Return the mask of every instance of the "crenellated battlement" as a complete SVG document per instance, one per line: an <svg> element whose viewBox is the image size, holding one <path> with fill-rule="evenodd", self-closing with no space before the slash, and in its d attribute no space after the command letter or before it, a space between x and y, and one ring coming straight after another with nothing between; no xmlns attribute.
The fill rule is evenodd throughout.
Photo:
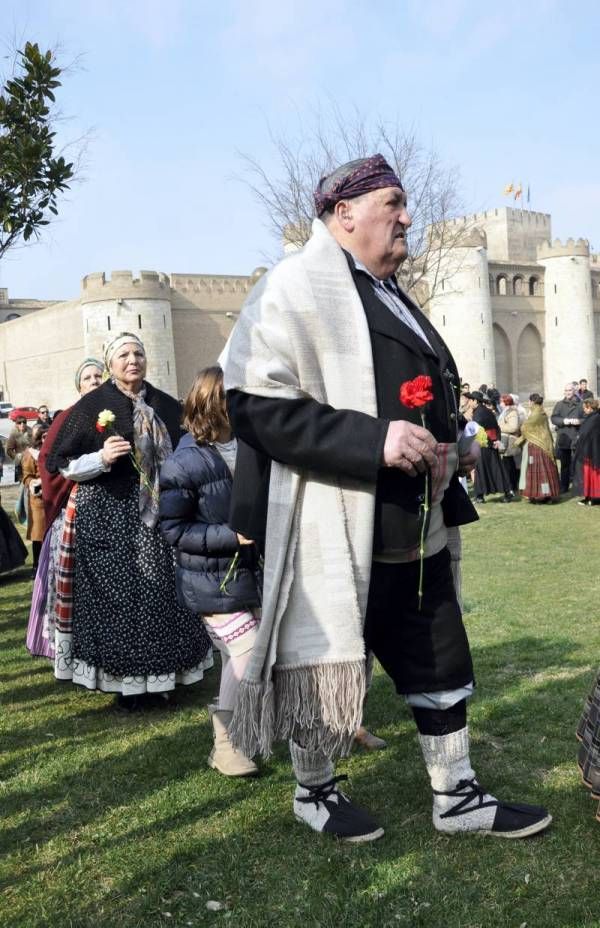
<svg viewBox="0 0 600 928"><path fill-rule="evenodd" d="M439 223L429 227L429 240L432 248L440 248L447 251L459 248L482 248L487 249L487 236L485 231L477 226L457 225L451 222L446 223Z"/></svg>
<svg viewBox="0 0 600 928"><path fill-rule="evenodd" d="M88 303L114 299L170 299L170 281L167 274L142 269L136 277L131 270L115 270L108 276L103 272L97 272L86 275L82 280L81 303Z"/></svg>
<svg viewBox="0 0 600 928"><path fill-rule="evenodd" d="M247 294L259 278L266 272L266 268L259 267L255 269L250 276L214 275L173 274L171 278L172 289L183 294Z"/></svg>
<svg viewBox="0 0 600 928"><path fill-rule="evenodd" d="M485 223L500 217L505 217L509 220L516 221L532 226L540 226L547 225L550 229L551 219L551 215L544 213L519 208L503 207L499 207L481 212L467 215L449 220L449 223L454 225L476 223Z"/></svg>
<svg viewBox="0 0 600 928"><path fill-rule="evenodd" d="M589 257L590 254L589 243L587 239L579 238L576 240L570 237L564 244L560 239L556 239L552 242L548 241L539 245L537 250L538 260L542 260L555 257L573 257L577 256L584 257Z"/></svg>

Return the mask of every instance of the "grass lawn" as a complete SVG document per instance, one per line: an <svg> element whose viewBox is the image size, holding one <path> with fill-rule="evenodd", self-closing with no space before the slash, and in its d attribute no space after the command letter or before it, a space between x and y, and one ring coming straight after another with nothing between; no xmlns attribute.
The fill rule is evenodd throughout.
<svg viewBox="0 0 600 928"><path fill-rule="evenodd" d="M401 926L437 928L589 928L600 925L600 896L594 875L600 844L600 824L594 820L596 805L579 783L574 732L584 698L600 659L600 509L579 507L571 500L554 507L489 503L482 509L480 522L464 530L466 616L479 686L470 711L474 762L480 779L502 797L548 804L555 818L550 831L542 837L516 842L477 837L443 837L432 831L429 787L410 715L383 674L376 675L366 722L389 741L389 750L373 755L357 752L339 767L351 777L351 796L371 809L386 828L385 838L368 846L348 846L318 836L296 823L291 812L292 781L286 750L281 746L254 781L229 781L205 766L212 739L205 706L216 689L216 671L181 696L182 708L177 712L155 711L127 719L111 711L112 698L54 682L48 661L30 658L24 646L31 586L25 574L0 578L0 923L11 928L119 928L193 926ZM222 904L217 911L207 908L208 901Z"/></svg>

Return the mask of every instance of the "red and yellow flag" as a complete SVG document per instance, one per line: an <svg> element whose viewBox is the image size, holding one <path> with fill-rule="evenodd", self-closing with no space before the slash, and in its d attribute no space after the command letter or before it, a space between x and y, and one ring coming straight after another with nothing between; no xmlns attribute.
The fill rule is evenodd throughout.
<svg viewBox="0 0 600 928"><path fill-rule="evenodd" d="M515 200L519 199L522 195L522 185L520 182L517 188L514 193L514 198Z"/></svg>

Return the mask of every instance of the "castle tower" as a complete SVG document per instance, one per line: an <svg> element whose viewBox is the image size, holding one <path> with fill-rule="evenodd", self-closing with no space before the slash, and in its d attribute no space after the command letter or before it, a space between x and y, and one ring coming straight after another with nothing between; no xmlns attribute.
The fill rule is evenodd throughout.
<svg viewBox="0 0 600 928"><path fill-rule="evenodd" d="M81 300L85 351L87 355L102 358L102 346L110 336L125 331L135 334L144 342L148 360L148 380L156 387L174 396L178 396L172 321L170 282L167 276L153 271L141 271L138 278L134 278L131 271L113 271L109 280L104 273L92 273L83 278Z"/></svg>
<svg viewBox="0 0 600 928"><path fill-rule="evenodd" d="M558 239L552 244L548 242L538 247L538 263L545 268L544 282L545 300L545 391L548 400L554 400L562 397L565 383L585 377L594 390L596 383L596 361L594 319L592 302L589 243L582 239L570 239L563 245Z"/></svg>
<svg viewBox="0 0 600 928"><path fill-rule="evenodd" d="M491 300L489 285L486 234L477 228L466 229L452 247L440 244L436 249L436 240L432 240L432 249L428 261L427 282L433 294L427 307L432 324L436 327L454 355L461 378L476 389L483 383L496 383Z"/></svg>

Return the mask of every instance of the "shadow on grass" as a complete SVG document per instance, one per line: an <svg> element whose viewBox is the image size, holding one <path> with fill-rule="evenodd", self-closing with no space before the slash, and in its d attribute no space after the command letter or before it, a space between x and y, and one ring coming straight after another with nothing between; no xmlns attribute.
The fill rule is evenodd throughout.
<svg viewBox="0 0 600 928"><path fill-rule="evenodd" d="M215 898L230 906L235 926L373 926L402 924L406 926L537 925L539 910L552 911L552 928L586 924L590 914L586 900L595 898L593 869L579 873L568 888L574 860L580 867L582 842L598 839L589 799L574 783L576 746L572 734L590 680L589 665L572 639L525 637L473 648L480 687L470 708L474 763L482 782L507 799L548 803L557 821L547 836L522 842L486 842L467 837L448 838L432 832L430 792L410 713L383 674L376 675L369 697L367 723L389 738L389 750L376 754L356 753L339 768L352 774L351 796L374 813L387 830L384 840L360 848L339 844L294 823L291 807L292 781L286 750L280 747L261 779L252 783L228 780L204 770L211 739L208 723L192 713L214 688L213 678L183 696L186 709L175 717L156 714L122 719L89 705L88 700L103 698L65 690L65 717L13 733L14 746L25 753L39 749L33 763L45 777L10 786L10 758L2 774L6 786L5 816L18 815L21 821L4 828L3 841L17 850L20 884L45 882L57 923L68 916L77 927L185 924L189 917L211 924L219 915L206 912L205 901ZM67 901L58 897L52 883L61 871L71 890ZM41 909L29 914L28 928L45 925ZM108 819L115 821L115 834L96 834ZM110 891L96 887L98 873L110 880ZM36 844L47 849L48 859L42 860L31 851ZM523 873L539 874L540 882L523 883ZM554 778L561 769L573 770L573 778ZM44 685L32 684L36 693L48 691ZM48 730L60 743L47 743Z"/></svg>
<svg viewBox="0 0 600 928"><path fill-rule="evenodd" d="M48 659L41 657L29 655L27 651L27 656L31 658L32 664L30 668L23 667L17 671L9 673L0 673L0 685L12 682L13 680L26 679L36 676L53 674L53 662Z"/></svg>

